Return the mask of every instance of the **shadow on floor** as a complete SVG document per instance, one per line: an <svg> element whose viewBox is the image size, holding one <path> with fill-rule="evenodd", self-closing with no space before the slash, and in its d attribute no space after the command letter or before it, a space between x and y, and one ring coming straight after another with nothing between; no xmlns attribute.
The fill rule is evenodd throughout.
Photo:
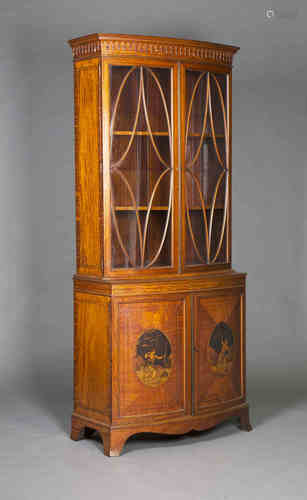
<svg viewBox="0 0 307 500"><path fill-rule="evenodd" d="M307 401L306 381L307 377L306 368L297 366L295 371L292 367L291 370L286 369L282 372L273 370L269 371L256 372L248 374L248 384L247 389L248 399L250 406L250 416L252 425L256 427L264 425L267 422L295 407Z"/></svg>
<svg viewBox="0 0 307 500"><path fill-rule="evenodd" d="M49 416L53 418L60 429L65 433L70 434L71 417L73 406L73 383L72 372L68 372L68 366L62 363L62 367L58 361L54 365L54 369L49 365L38 369L32 385L32 389L29 395L31 401Z"/></svg>

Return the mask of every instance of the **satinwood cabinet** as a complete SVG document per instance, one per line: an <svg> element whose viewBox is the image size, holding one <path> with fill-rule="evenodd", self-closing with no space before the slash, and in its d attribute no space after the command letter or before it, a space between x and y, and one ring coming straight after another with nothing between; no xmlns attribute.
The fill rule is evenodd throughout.
<svg viewBox="0 0 307 500"><path fill-rule="evenodd" d="M101 434L106 455L118 455L128 437L141 432L177 434L209 428L230 417L238 417L242 429L250 430L248 407L245 390L245 275L231 269L231 80L232 60L237 47L178 39L141 36L94 34L69 41L74 55L77 269L74 278L74 410L72 418L72 440L88 436L95 430Z"/></svg>

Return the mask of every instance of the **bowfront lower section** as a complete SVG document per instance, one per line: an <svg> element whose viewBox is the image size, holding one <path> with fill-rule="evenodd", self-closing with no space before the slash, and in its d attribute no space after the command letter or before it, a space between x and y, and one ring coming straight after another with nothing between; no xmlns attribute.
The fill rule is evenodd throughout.
<svg viewBox="0 0 307 500"><path fill-rule="evenodd" d="M96 429L102 434L106 455L118 455L129 436L141 432L150 432L176 434L209 428L230 417L237 416L240 420L242 428L249 430L248 409L245 399L245 275L226 272L222 274L199 279L155 282L137 282L132 286L126 282L109 284L79 279L75 279L75 404L72 437L78 440L82 430Z"/></svg>

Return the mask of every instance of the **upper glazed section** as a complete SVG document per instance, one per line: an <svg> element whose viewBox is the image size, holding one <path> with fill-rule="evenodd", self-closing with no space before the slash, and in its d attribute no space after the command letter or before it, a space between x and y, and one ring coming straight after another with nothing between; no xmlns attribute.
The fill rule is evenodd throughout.
<svg viewBox="0 0 307 500"><path fill-rule="evenodd" d="M73 39L68 42L72 48L74 59L88 58L94 55L110 56L108 55L133 56L147 56L166 59L164 58L186 61L190 61L202 63L207 62L224 66L232 66L233 55L240 49L238 47L213 43L161 37L134 35L104 34L93 34Z"/></svg>

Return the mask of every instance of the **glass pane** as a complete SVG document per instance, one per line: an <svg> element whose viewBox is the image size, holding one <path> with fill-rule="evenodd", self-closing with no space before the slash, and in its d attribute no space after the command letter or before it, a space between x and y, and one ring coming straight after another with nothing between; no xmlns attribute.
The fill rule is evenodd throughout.
<svg viewBox="0 0 307 500"><path fill-rule="evenodd" d="M167 68L156 68L137 66L110 66L111 95L111 116L110 135L111 157L110 168L111 174L112 228L112 268L147 268L157 266L172 266L171 221L173 182L172 157L171 76L171 70Z"/></svg>
<svg viewBox="0 0 307 500"><path fill-rule="evenodd" d="M210 264L227 262L226 252L228 191L228 122L227 99L227 75L187 70L186 75L186 109L185 132L185 199L186 237L185 247L186 253L186 265Z"/></svg>

